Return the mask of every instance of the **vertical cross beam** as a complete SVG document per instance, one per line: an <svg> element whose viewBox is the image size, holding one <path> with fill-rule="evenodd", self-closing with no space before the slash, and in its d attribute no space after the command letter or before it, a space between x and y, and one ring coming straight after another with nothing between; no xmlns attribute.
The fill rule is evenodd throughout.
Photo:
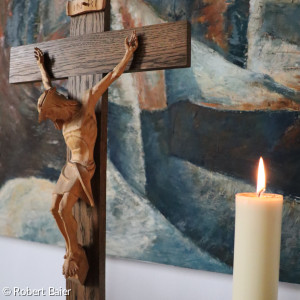
<svg viewBox="0 0 300 300"><path fill-rule="evenodd" d="M98 103L96 110L96 114L98 125L98 135L95 147L94 154L96 166L96 170L92 182L92 188L95 201L95 208L88 207L83 201L79 201L75 204L73 212L75 218L78 223L78 241L85 248L89 264L89 271L84 287L78 282L68 279L67 282L67 289L71 289L71 292L67 299L72 300L105 300L105 262L106 206L106 170L107 148L107 123L108 93L106 92ZM109 29L110 19L110 1L107 2L105 11L92 13L71 17L70 36L77 36L90 33L102 32ZM91 87L101 80L103 74L96 74L94 75L86 75L69 77L68 86L69 98L79 100L81 99L82 92Z"/></svg>

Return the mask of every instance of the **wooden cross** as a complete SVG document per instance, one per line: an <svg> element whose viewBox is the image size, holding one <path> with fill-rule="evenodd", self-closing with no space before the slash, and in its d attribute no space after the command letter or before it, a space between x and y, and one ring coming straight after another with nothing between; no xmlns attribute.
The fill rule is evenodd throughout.
<svg viewBox="0 0 300 300"><path fill-rule="evenodd" d="M103 32L109 30L110 4L108 0L104 11L85 14L71 17L70 38L11 48L10 73L10 83L32 82L41 80L41 75L37 67L33 54L35 46L41 49L50 56L46 66L53 79L68 78L68 87L69 97L76 100L80 99L83 92L100 81L103 75L113 69L121 59L124 53L124 38L130 34L132 30L124 30L108 32ZM98 136L94 153L96 165L96 171L92 182L92 186L95 202L95 208L90 208L82 201L78 201L73 212L79 226L78 235L78 242L82 244L86 250L90 269L84 286L75 281L67 280L67 288L72 290L67 299L78 299L105 300L105 276L106 190L107 123L107 91L103 96L96 109L98 124ZM139 47L125 72L133 72L164 69L190 67L190 27L187 21L176 22L136 28L139 41Z"/></svg>

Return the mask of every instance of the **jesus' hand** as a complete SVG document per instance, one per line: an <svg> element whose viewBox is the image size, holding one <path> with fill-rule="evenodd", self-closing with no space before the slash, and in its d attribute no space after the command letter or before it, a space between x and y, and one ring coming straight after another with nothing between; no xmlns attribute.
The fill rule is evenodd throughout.
<svg viewBox="0 0 300 300"><path fill-rule="evenodd" d="M138 39L136 33L136 31L134 30L131 35L130 37L126 37L125 42L125 47L126 51L131 53L132 55L138 47Z"/></svg>
<svg viewBox="0 0 300 300"><path fill-rule="evenodd" d="M44 54L41 49L37 48L34 48L34 55L37 61L37 64L40 70L42 77L43 84L46 90L50 89L52 86L51 82L50 77L48 74L44 65Z"/></svg>
<svg viewBox="0 0 300 300"><path fill-rule="evenodd" d="M43 65L44 63L44 55L42 51L38 48L36 47L34 50L34 54L37 61L38 66L39 65Z"/></svg>

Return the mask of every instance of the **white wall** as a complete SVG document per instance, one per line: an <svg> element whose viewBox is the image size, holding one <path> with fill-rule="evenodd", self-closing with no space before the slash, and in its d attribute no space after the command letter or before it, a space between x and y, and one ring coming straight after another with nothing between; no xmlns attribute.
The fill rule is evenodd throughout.
<svg viewBox="0 0 300 300"><path fill-rule="evenodd" d="M111 300L203 300L231 300L232 276L214 273L179 268L169 266L117 259L113 258L107 258L106 299ZM34 243L13 239L0 237L0 299L21 299L25 297L2 296L2 289L5 287L18 287L22 289L40 289L44 288L47 296L39 297L27 297L30 299L66 299L63 296L59 297L49 296L48 286L58 288L65 288L65 281L61 273L61 266L63 261L64 249L52 246ZM300 285L295 285L280 283L279 288L279 300L300 300Z"/></svg>

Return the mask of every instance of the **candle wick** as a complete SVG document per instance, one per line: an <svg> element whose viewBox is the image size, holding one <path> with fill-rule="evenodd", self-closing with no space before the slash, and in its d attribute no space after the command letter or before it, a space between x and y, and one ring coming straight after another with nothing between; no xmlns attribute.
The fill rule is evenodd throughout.
<svg viewBox="0 0 300 300"><path fill-rule="evenodd" d="M257 193L258 197L262 197L260 196L265 192L265 188L263 188L258 192Z"/></svg>

